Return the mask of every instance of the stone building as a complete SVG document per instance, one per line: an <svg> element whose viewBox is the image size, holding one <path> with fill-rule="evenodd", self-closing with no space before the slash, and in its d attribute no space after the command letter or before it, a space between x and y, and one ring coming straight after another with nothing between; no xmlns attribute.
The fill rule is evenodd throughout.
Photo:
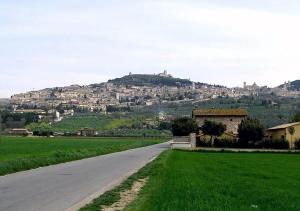
<svg viewBox="0 0 300 211"><path fill-rule="evenodd" d="M205 120L210 121L220 122L226 125L227 127L226 131L224 132L227 134L237 135L238 131L238 126L241 122L241 121L247 117L247 112L246 110L241 108L235 109L214 108L209 109L199 108L198 109L194 109L192 112L192 116L197 122L199 127L200 127L204 124Z"/></svg>

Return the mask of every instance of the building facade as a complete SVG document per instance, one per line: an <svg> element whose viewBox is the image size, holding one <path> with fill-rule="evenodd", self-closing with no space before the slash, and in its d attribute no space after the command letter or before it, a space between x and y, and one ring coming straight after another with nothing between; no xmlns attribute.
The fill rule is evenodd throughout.
<svg viewBox="0 0 300 211"><path fill-rule="evenodd" d="M296 141L300 139L300 122L294 122L296 123L291 123L280 125L267 129L267 137L271 140L285 140L289 142L289 144L290 148L294 148L295 144ZM293 134L291 134L291 130L293 130Z"/></svg>
<svg viewBox="0 0 300 211"><path fill-rule="evenodd" d="M238 126L241 122L242 120L246 118L248 114L246 110L241 108L235 109L228 109L218 108L204 109L200 108L198 109L194 109L192 112L192 116L196 121L199 127L203 127L202 126L206 120L209 121L220 122L226 125L226 129L225 133L228 134L237 135L238 131Z"/></svg>

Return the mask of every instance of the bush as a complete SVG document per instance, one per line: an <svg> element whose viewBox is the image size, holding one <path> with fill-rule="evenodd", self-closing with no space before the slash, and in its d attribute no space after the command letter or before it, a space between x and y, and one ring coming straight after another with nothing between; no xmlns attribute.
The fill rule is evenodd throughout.
<svg viewBox="0 0 300 211"><path fill-rule="evenodd" d="M266 139L261 141L260 141L256 143L255 147L257 148L274 149L289 149L289 145L288 141L284 140L270 140Z"/></svg>
<svg viewBox="0 0 300 211"><path fill-rule="evenodd" d="M196 133L198 129L198 126L195 120L191 118L187 117L181 117L183 118L178 118L173 121L172 124L172 132L174 136L186 136L190 134L191 133Z"/></svg>
<svg viewBox="0 0 300 211"><path fill-rule="evenodd" d="M196 142L196 146L199 147L210 147L211 145L210 141L208 141L204 139L197 139Z"/></svg>
<svg viewBox="0 0 300 211"><path fill-rule="evenodd" d="M237 141L233 139L217 139L219 138L215 139L214 144L214 146L218 147L222 147L227 148L225 147L233 148L237 147Z"/></svg>
<svg viewBox="0 0 300 211"><path fill-rule="evenodd" d="M295 149L300 149L300 139L299 139L295 141L294 146L295 144Z"/></svg>
<svg viewBox="0 0 300 211"><path fill-rule="evenodd" d="M37 131L33 131L33 135L36 136L49 136L47 137L52 136L53 136L54 132L53 134L53 131L39 131L35 130Z"/></svg>
<svg viewBox="0 0 300 211"><path fill-rule="evenodd" d="M255 146L255 143L262 140L264 136L264 128L263 126L258 119L254 119L248 118L249 119L242 120L241 124L240 124L238 129L238 133L239 141L238 139L239 145L240 147L244 147Z"/></svg>

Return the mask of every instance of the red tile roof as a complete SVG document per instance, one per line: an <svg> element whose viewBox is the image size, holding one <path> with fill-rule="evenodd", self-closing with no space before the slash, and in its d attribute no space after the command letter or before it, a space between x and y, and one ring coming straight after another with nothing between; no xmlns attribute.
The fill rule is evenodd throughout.
<svg viewBox="0 0 300 211"><path fill-rule="evenodd" d="M241 108L233 109L216 108L206 109L198 108L200 109L193 109L192 113L193 117L195 116L199 117L216 116L234 116L245 117L248 115L246 110Z"/></svg>

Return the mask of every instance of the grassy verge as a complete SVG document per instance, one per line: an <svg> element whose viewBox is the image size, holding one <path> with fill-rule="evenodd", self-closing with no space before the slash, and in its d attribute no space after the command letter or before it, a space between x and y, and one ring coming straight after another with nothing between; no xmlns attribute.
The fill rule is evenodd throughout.
<svg viewBox="0 0 300 211"><path fill-rule="evenodd" d="M80 211L92 211L101 210L101 207L111 205L115 202L117 202L120 198L120 192L122 192L131 188L134 182L140 179L150 176L150 177L155 175L156 173L154 172L159 172L159 168L163 167L166 160L166 157L170 151L168 151L163 153L154 161L149 163L144 167L141 169L136 173L132 175L118 186L115 188L111 190L104 193L104 194L97 198L91 203L80 209Z"/></svg>
<svg viewBox="0 0 300 211"><path fill-rule="evenodd" d="M85 138L63 137L52 138L34 137L1 137L0 144L0 175L4 175L10 173L54 164L100 155L116 152L163 142L165 139L146 139L142 142L140 138Z"/></svg>
<svg viewBox="0 0 300 211"><path fill-rule="evenodd" d="M262 153L237 153L203 152L167 151L161 155L158 159L148 165L130 178L114 190L106 193L82 210L98 210L103 205L109 205L118 200L120 191L129 188L134 180L149 176L148 183L144 186L139 194L139 198L127 207L126 210L149 210L153 211L158 210L247 210L300 210L300 203L299 199L300 191L300 154Z"/></svg>

